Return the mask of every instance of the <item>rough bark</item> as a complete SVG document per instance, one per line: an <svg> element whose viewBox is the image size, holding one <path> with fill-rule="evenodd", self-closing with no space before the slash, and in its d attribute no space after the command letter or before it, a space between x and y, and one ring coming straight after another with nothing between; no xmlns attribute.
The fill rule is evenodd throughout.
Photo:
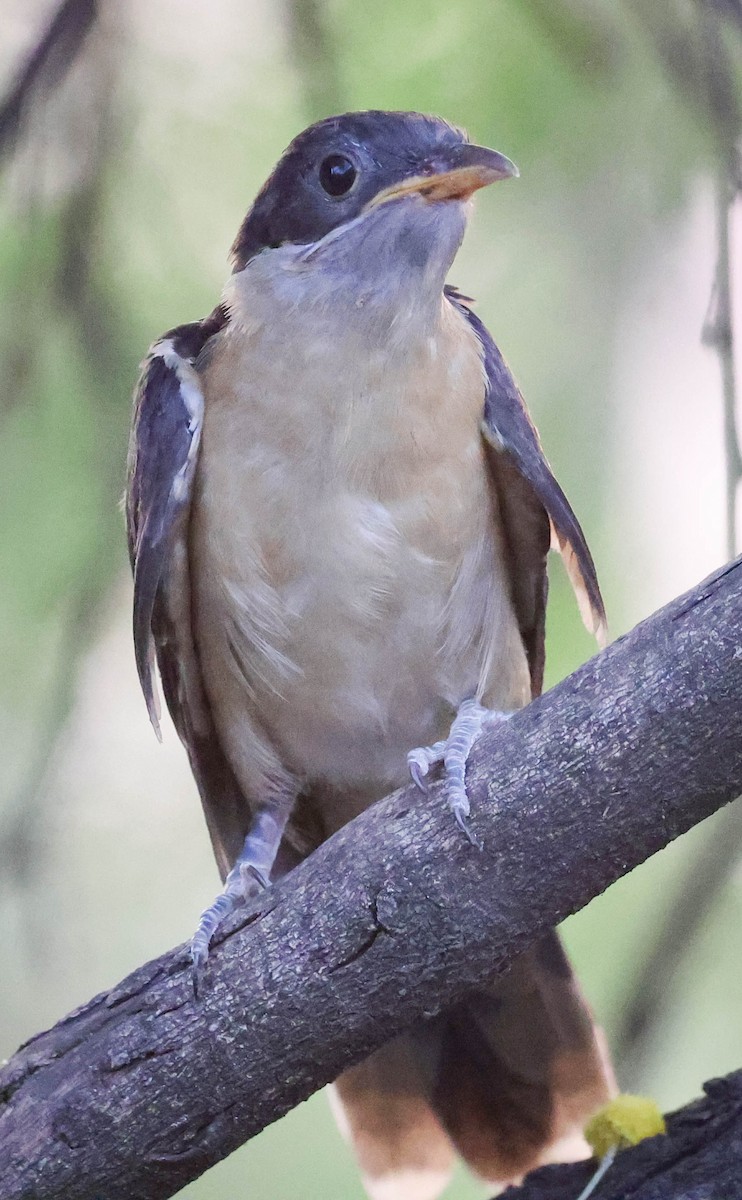
<svg viewBox="0 0 742 1200"><path fill-rule="evenodd" d="M472 757L468 778L475 832L485 847L480 851L462 838L434 786L428 799L408 787L362 815L228 926L213 954L198 999L183 947L152 962L24 1046L0 1074L0 1194L4 1199L149 1200L168 1196L413 1020L447 1005L483 978L501 970L540 933L579 908L629 870L742 791L742 560L736 561L652 617L508 722L483 736Z"/></svg>
<svg viewBox="0 0 742 1200"><path fill-rule="evenodd" d="M704 1086L705 1097L667 1117L667 1135L650 1139L620 1154L605 1175L595 1195L595 1200L693 1200L742 1200L742 1070L724 1078L711 1081ZM576 1200L595 1169L595 1162L545 1168L531 1174L522 1187L505 1190L499 1200Z"/></svg>

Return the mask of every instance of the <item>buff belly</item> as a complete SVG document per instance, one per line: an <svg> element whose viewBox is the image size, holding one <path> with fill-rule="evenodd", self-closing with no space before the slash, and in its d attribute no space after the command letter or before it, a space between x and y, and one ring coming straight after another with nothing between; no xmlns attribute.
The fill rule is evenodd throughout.
<svg viewBox="0 0 742 1200"><path fill-rule="evenodd" d="M513 709L529 698L528 669L510 601L499 519L485 464L479 428L483 401L482 368L476 340L446 301L435 337L421 338L395 357L386 347L359 357L331 336L304 342L294 329L284 371L278 371L275 328L258 327L251 338L224 340L201 370L206 402L203 437L190 537L196 634L204 679L222 743L246 795L255 803L276 780L343 787L371 799L405 780L407 750L445 735L452 713L463 698L477 693L491 707Z"/></svg>

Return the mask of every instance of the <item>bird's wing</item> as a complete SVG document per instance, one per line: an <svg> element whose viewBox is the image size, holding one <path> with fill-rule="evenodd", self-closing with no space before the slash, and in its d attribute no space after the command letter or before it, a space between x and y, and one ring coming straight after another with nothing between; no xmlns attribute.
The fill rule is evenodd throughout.
<svg viewBox="0 0 742 1200"><path fill-rule="evenodd" d="M249 823L249 810L220 745L203 685L191 628L187 539L191 498L203 422L204 400L194 363L210 339L226 324L226 314L219 308L206 320L178 327L158 340L147 355L135 394L125 509L130 556L134 575L134 604L133 627L137 669L151 720L159 737L159 707L153 670L156 656L169 710L188 754L201 797L217 860L223 875L240 849Z"/></svg>
<svg viewBox="0 0 742 1200"><path fill-rule="evenodd" d="M187 519L203 421L204 399L189 350L199 340L200 324L171 331L153 345L145 361L135 393L133 422L129 453L126 504L127 535L134 578L134 604L133 627L137 669L152 723L159 735L159 715L154 674L155 643L153 633L154 612L163 579L166 574L177 530Z"/></svg>
<svg viewBox="0 0 742 1200"><path fill-rule="evenodd" d="M549 466L522 397L503 358L483 323L458 292L447 288L448 297L464 315L481 343L486 381L483 432L490 450L490 460L512 562L513 598L529 658L534 695L540 690L543 670L543 651L546 598L546 554L550 541L561 552L585 625L596 637L600 645L604 645L607 637L606 617L593 560L577 518Z"/></svg>

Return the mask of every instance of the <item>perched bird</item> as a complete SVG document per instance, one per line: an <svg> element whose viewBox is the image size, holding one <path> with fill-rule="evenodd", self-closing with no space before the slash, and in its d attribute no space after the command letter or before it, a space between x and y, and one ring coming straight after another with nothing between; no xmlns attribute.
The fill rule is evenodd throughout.
<svg viewBox="0 0 742 1200"><path fill-rule="evenodd" d="M203 915L191 946L195 964L204 962L213 932L228 911L282 874L364 808L413 776L424 789L426 772L442 762L448 802L465 835L470 834L464 776L468 751L483 724L510 713L539 693L543 676L547 553L551 539L561 551L588 625L601 635L605 618L594 566L578 522L548 465L523 400L495 344L465 297L444 282L464 234L472 193L518 171L503 154L471 144L463 131L440 119L415 113L368 111L323 120L293 140L245 218L232 248L233 270L219 305L206 320L176 327L152 345L136 392L126 512L134 581L134 638L138 670L152 721L159 728L153 661L158 661L165 697L196 778L225 890ZM400 1037L339 1079L335 1094L371 1196L378 1200L426 1200L442 1190L457 1150L487 1181L512 1180L540 1162L588 1152L578 1134L583 1122L613 1091L611 1068L555 933L522 956L505 979L487 983L456 1008Z"/></svg>

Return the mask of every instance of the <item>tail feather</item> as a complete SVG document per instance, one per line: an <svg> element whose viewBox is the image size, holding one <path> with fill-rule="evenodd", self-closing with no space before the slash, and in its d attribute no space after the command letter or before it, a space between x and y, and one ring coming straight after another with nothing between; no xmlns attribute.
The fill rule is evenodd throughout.
<svg viewBox="0 0 742 1200"><path fill-rule="evenodd" d="M437 1063L429 1100L460 1155L476 1172L489 1180L505 1181L517 1178L538 1155L540 1149L550 1138L552 1098L548 1080L509 1064L509 1053L502 1053L486 1024L486 997L478 995L446 1014L435 1031L425 1031L426 1052L430 1053L430 1043L434 1038ZM489 1023L496 1022L499 1005L495 1001Z"/></svg>
<svg viewBox="0 0 742 1200"><path fill-rule="evenodd" d="M390 1042L357 1066L342 1074L330 1090L330 1100L342 1133L352 1144L360 1166L365 1188L372 1200L435 1200L449 1180L455 1159L453 1146L426 1099L424 1083L413 1042L404 1034Z"/></svg>
<svg viewBox="0 0 742 1200"><path fill-rule="evenodd" d="M615 1082L600 1030L595 1027L556 933L548 935L516 962L507 976L471 995L440 1016L420 1024L341 1077L336 1086L348 1134L360 1159L365 1185L373 1200L432 1200L443 1189L450 1173L454 1149L478 1175L492 1183L514 1182L539 1164L585 1158L589 1152L581 1131L589 1116L616 1092Z"/></svg>

